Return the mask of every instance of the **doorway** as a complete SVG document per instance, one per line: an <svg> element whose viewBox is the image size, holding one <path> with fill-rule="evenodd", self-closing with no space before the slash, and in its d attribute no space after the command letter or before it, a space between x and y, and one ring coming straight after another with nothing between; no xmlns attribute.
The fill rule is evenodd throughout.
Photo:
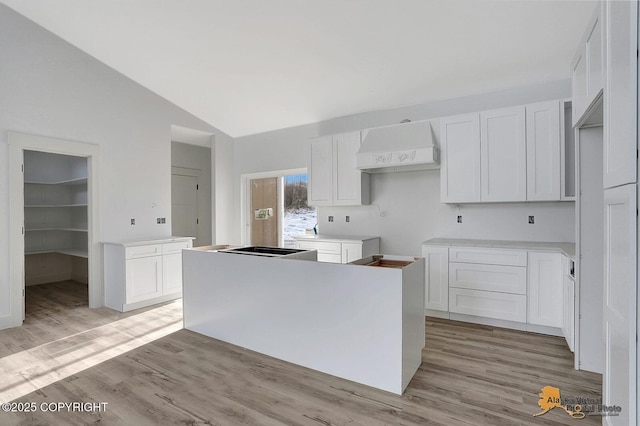
<svg viewBox="0 0 640 426"><path fill-rule="evenodd" d="M265 245L293 248L296 236L306 233L312 233L317 221L315 208L307 205L307 169L291 169L287 170L242 175L241 220L242 225L241 236L242 244Z"/></svg>
<svg viewBox="0 0 640 426"><path fill-rule="evenodd" d="M198 238L198 227L199 223L198 210L199 172L195 171L174 171L171 176L171 193L172 205L171 209L172 219L172 235L177 236L194 237L193 247L202 246L201 238Z"/></svg>
<svg viewBox="0 0 640 426"><path fill-rule="evenodd" d="M11 280L10 317L0 319L0 328L20 326L25 318L25 254L38 254L37 250L70 257L71 276L87 282L88 303L91 308L103 306L102 260L100 254L100 223L98 202L100 151L97 145L18 133L9 132L10 215L10 274ZM50 183L38 181L40 168L30 177L24 172L26 152L36 152L45 159L49 155L59 155L71 160L68 180L63 176L53 177ZM73 174L82 174L84 169L85 176L76 178ZM42 185L51 185L51 189L43 190ZM25 189L25 183L34 188ZM44 209L37 213L30 210ZM64 186L77 186L70 189Z"/></svg>

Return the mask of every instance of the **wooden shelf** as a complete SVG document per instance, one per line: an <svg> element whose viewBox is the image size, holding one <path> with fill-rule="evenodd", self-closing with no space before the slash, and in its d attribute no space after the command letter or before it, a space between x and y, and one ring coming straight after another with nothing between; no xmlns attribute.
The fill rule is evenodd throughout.
<svg viewBox="0 0 640 426"><path fill-rule="evenodd" d="M83 178L78 178L67 180L51 182L26 181L25 179L24 183L26 184L49 185L73 185L86 184L89 180L85 177L81 177Z"/></svg>
<svg viewBox="0 0 640 426"><path fill-rule="evenodd" d="M86 207L89 205L85 203L86 204L66 204L58 205L54 204L38 205L26 205L23 207L28 208L42 208L63 207Z"/></svg>
<svg viewBox="0 0 640 426"><path fill-rule="evenodd" d="M79 232L88 232L88 230L86 229L74 228L61 228L50 227L46 228L28 228L24 230L28 232L37 231L60 231Z"/></svg>
<svg viewBox="0 0 640 426"><path fill-rule="evenodd" d="M25 252L25 255L47 254L51 253L55 253L67 255L84 258L88 258L88 251L79 249L49 249L51 250L28 251Z"/></svg>

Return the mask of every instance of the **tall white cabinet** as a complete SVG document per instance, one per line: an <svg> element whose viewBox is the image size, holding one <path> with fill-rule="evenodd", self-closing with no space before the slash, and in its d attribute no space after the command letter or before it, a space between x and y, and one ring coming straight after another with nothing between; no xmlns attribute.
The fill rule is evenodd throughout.
<svg viewBox="0 0 640 426"><path fill-rule="evenodd" d="M310 141L309 174L309 185L308 204L316 206L342 206L365 205L370 203L369 182L369 175L360 171L356 167L356 155L361 143L361 132L351 132L342 134L325 136Z"/></svg>

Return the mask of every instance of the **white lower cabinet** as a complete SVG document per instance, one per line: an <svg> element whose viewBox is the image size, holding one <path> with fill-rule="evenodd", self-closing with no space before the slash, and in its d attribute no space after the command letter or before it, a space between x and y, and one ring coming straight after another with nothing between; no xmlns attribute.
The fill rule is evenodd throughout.
<svg viewBox="0 0 640 426"><path fill-rule="evenodd" d="M559 328L562 327L563 307L563 284L562 261L562 254L558 253L529 252L528 278L529 282L528 307L528 323Z"/></svg>
<svg viewBox="0 0 640 426"><path fill-rule="evenodd" d="M339 236L319 235L315 237L300 237L295 240L295 249L317 250L318 254L317 260L320 262L337 263L341 263L345 264L369 256L380 253L380 237Z"/></svg>
<svg viewBox="0 0 640 426"><path fill-rule="evenodd" d="M548 251L520 250L498 247L483 247L447 246L451 240L439 239L430 245L428 240L422 247L422 253L425 260L425 315L495 325L556 335L564 335L571 350L574 344L574 282L570 274L570 259L559 251Z"/></svg>
<svg viewBox="0 0 640 426"><path fill-rule="evenodd" d="M144 241L120 243L104 243L104 272L105 306L123 312L182 297L182 249L192 248L192 237L184 237L165 240Z"/></svg>
<svg viewBox="0 0 640 426"><path fill-rule="evenodd" d="M447 312L449 309L449 249L445 247L429 246L422 246L422 254L425 259L425 309L428 310L442 311Z"/></svg>

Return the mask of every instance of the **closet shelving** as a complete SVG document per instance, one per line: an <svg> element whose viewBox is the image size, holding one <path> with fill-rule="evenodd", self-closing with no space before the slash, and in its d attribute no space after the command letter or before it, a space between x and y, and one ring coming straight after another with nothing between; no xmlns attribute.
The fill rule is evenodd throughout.
<svg viewBox="0 0 640 426"><path fill-rule="evenodd" d="M25 200L25 255L52 253L58 253L87 259L87 234L88 230L87 221L87 176L63 180L24 180Z"/></svg>

